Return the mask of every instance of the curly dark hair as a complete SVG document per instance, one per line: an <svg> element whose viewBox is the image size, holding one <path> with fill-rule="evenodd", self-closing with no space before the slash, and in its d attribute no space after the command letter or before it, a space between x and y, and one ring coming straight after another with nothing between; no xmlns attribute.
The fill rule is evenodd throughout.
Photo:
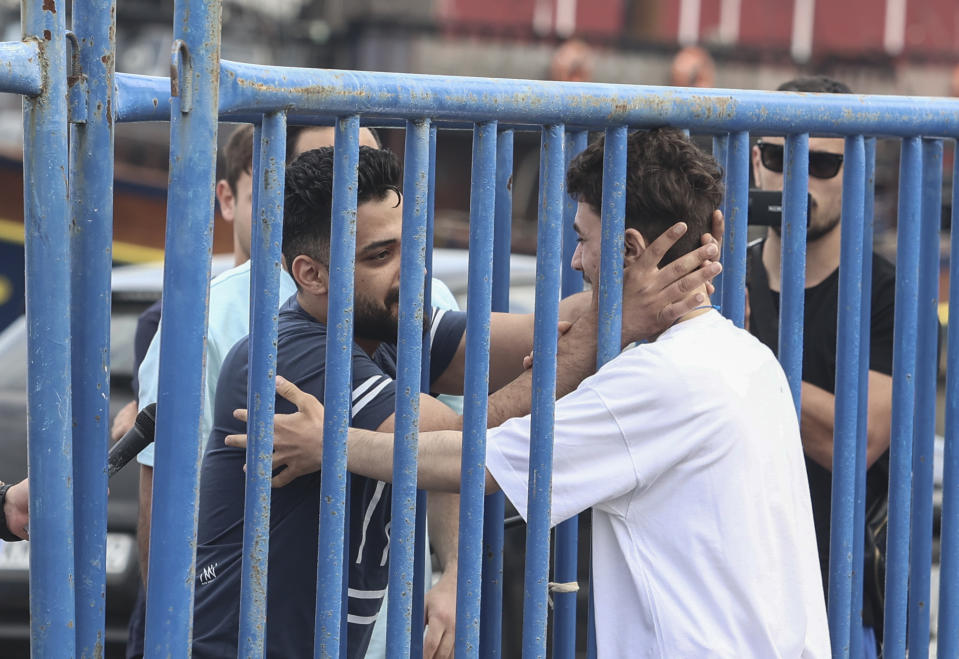
<svg viewBox="0 0 959 659"><path fill-rule="evenodd" d="M288 270L292 273L292 264L297 255L304 254L324 264L328 264L330 237L333 184L334 150L331 146L304 152L286 168L285 181L284 219L282 248ZM357 199L357 205L373 200L383 200L391 189L401 198L401 170L398 160L391 151L363 146L359 148Z"/></svg>
<svg viewBox="0 0 959 659"><path fill-rule="evenodd" d="M709 232L712 213L719 207L723 196L722 173L715 159L698 148L679 129L664 127L634 132L627 137L626 227L638 230L648 242L653 241L677 221L686 221L688 231L666 254L661 263L666 264L699 247L702 234ZM567 192L581 202L589 204L597 214L601 212L604 142L602 135L573 160L567 173Z"/></svg>

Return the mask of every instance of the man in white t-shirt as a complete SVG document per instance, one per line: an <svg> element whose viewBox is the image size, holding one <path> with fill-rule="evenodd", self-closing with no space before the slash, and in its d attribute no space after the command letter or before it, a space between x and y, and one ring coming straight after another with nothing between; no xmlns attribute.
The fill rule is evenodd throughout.
<svg viewBox="0 0 959 659"><path fill-rule="evenodd" d="M578 319L560 340L557 373L557 401L555 414L551 525L593 508L593 570L598 651L601 657L829 657L830 646L808 488L796 414L783 371L769 349L711 309L704 288L698 294L703 302L661 333L650 333L649 311L633 304L660 266L695 249L722 194L720 170L713 159L696 148L675 128L633 133L628 139L623 342L647 341L622 353L592 375L596 343L595 313ZM568 176L568 191L580 201L575 222L579 243L571 264L591 283L599 278L603 144L600 138L572 163ZM527 516L530 422L528 414L488 431L486 490L502 489L523 517ZM309 453L319 456L322 406L283 381L278 390L299 406L299 413L276 419L277 466ZM461 434L447 431L420 434L419 484L427 489L457 491L460 482ZM349 470L385 481L392 476L392 436L350 429ZM675 217L686 218L690 230L667 252L647 242L667 229ZM530 376L527 372L503 389L529 406Z"/></svg>

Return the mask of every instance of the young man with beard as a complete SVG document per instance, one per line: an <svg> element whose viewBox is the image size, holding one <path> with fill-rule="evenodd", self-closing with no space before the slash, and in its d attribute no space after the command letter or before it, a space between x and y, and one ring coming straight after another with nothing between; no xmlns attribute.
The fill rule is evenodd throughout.
<svg viewBox="0 0 959 659"><path fill-rule="evenodd" d="M630 134L627 151L623 342L646 341L616 357L595 373L596 307L579 317L560 339L556 388L559 396L555 411L551 521L555 525L589 508L593 509L593 567L597 646L600 656L699 657L829 657L830 649L824 599L815 556L814 530L797 419L784 373L769 349L711 309L703 280L692 289L700 303L683 309L674 323L652 324L642 299L661 271L658 265L692 255L722 194L720 167L676 129L666 128ZM570 164L567 188L580 201L574 225L580 240L571 264L589 281L598 282L600 265L603 143L601 138ZM525 415L491 429L487 438L486 491L502 489L521 514L526 517L531 419ZM283 380L277 390L297 406L297 414L276 416L274 466L294 464L299 471L321 466L323 406L314 397ZM458 491L463 437L458 431L422 432L419 439L419 485L429 490ZM392 472L392 436L359 428L349 430L348 467L353 473L389 480ZM675 217L685 217L690 229L671 249L649 239L669 229ZM531 376L527 371L498 393L529 404ZM244 436L227 438L227 445L244 446Z"/></svg>
<svg viewBox="0 0 959 659"><path fill-rule="evenodd" d="M399 166L391 153L362 148L359 154L355 284L352 424L389 434L394 425L396 338L402 226ZM234 418L232 410L246 406L246 340L234 347L224 364L217 395L214 427L203 463L198 541L194 656L217 656L235 653L243 515L243 451L225 445L224 436L246 432L244 423ZM332 192L333 153L329 148L305 153L287 171L283 252L298 291L281 309L276 372L322 400L324 389L330 207ZM267 649L270 656L304 656L312 652L320 465L301 470L292 465L275 476L272 502L269 579L267 598ZM388 578L390 492L387 484L354 474L350 494L349 628L348 657L362 655ZM712 269L698 269L708 255L716 256L716 245L705 245L653 280L642 300L659 328L696 304L687 292L716 273ZM440 393L462 394L465 353L465 314L434 311L431 317L431 390ZM521 362L532 346L533 322L532 315L493 314L491 319L490 388L496 390L515 377L528 381ZM462 427L462 418L428 395L420 395L420 430ZM441 608L426 602L428 632L424 646L427 656L451 656L454 637L451 631L434 635L432 616L453 615L452 607ZM490 396L489 421L494 425L529 410L529 396L516 398L507 388ZM574 317L575 307L589 301L587 295L565 300L560 315ZM290 413L294 407L278 397L277 411ZM455 571L446 570L444 580L455 588Z"/></svg>
<svg viewBox="0 0 959 659"><path fill-rule="evenodd" d="M280 308L278 369L282 373L299 373L303 381L322 388L325 350L325 284L317 283L326 264L332 184L332 148L311 151L288 167L283 239L286 271L283 275L296 293ZM236 451L222 451L222 419L210 405L214 431L208 434L201 478L200 515L198 534L195 640L194 656L224 656L237 650L240 550L242 542L244 477L241 469L231 470ZM300 656L312 653L313 602L304 599L315 590L316 548L319 488L302 481L273 497L273 540L271 544L270 616L279 623L270 626L267 646L270 656ZM398 242L363 240L402 215L398 202L399 168L392 154L361 146L360 186L358 196L356 331L375 345L385 336L395 343L394 284L386 267L399 262ZM381 424L384 401L392 400L392 385L368 357L354 361L355 412L359 420L373 414ZM218 380L210 386L216 398L246 400L248 337L241 340L223 358ZM351 577L351 588L373 593L386 586L378 571L387 540L382 523L364 544L363 561L374 561L375 568ZM350 599L350 618L365 622L350 625L351 656L363 656L375 618L366 609L378 610L379 598ZM363 479L354 479L350 503L354 510L368 511L374 525L381 517L390 493ZM429 597L445 604L454 600L455 573L453 568ZM455 517L449 534L434 527L434 536L454 539L447 561L455 565ZM452 623L449 616L432 620L439 634ZM443 510L432 517L449 526L449 515ZM354 543L362 542L364 528L352 529ZM303 592L296 588L309 580L310 584ZM293 542L287 534L293 532L301 541ZM325 225L315 220L325 216ZM274 561L278 551L284 558ZM283 569L295 571L284 576Z"/></svg>
<svg viewBox="0 0 959 659"><path fill-rule="evenodd" d="M802 383L800 424L813 508L823 582L828 592L828 579L835 400L837 329L844 140L840 138L809 138L809 192L811 199L807 234ZM891 429L892 371L895 282L895 267L873 252L867 424L867 511L883 505L888 497L889 451ZM777 351L782 242L779 228L770 228L764 238L748 246L749 330L771 349ZM752 152L755 185L765 190L783 190L784 137L762 137ZM877 657L883 617L881 585L876 584L873 570L865 570L862 618L864 657ZM852 93L847 85L823 76L790 80L779 87L779 91Z"/></svg>

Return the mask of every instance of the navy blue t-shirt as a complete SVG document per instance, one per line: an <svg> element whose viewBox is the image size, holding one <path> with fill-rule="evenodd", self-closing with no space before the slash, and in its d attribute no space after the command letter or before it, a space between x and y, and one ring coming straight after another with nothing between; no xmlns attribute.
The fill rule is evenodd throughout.
<svg viewBox="0 0 959 659"><path fill-rule="evenodd" d="M193 657L236 656L240 594L245 480L245 451L225 446L224 436L246 432L246 425L232 418L233 409L247 407L248 337L237 343L224 360L217 388L213 426L202 464L196 566ZM272 657L307 657L313 654L317 567L320 472L302 476L285 487L272 490L267 599L267 656ZM387 586L391 487L386 483L351 474L347 504L349 512L349 542L348 657L363 657ZM304 312L294 296L281 307L278 324L277 372L323 402L327 327ZM382 344L371 357L354 343L352 350L352 427L376 430L395 410L395 345ZM434 312L431 345L431 379L435 380L449 366L465 330L465 313ZM277 396L276 413L294 412L292 404Z"/></svg>

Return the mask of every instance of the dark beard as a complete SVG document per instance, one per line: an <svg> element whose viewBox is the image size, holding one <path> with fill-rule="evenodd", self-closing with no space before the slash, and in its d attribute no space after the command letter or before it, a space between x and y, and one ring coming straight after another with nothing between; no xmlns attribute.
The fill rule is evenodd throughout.
<svg viewBox="0 0 959 659"><path fill-rule="evenodd" d="M832 231L840 222L840 217L838 216L831 219L825 226L809 227L807 230L807 236L806 240L807 244L816 241Z"/></svg>
<svg viewBox="0 0 959 659"><path fill-rule="evenodd" d="M399 289L394 289L386 298L383 306L376 305L370 298L356 296L354 306L354 337L396 344L398 340L398 323ZM432 309L424 308L423 321L423 336L429 334L432 324ZM398 314L393 314L390 310L395 307Z"/></svg>
<svg viewBox="0 0 959 659"><path fill-rule="evenodd" d="M389 311L398 301L398 290L395 295L391 292L384 305L380 306L367 297L356 296L354 302L354 335L359 338L396 344L398 331L398 318Z"/></svg>
<svg viewBox="0 0 959 659"><path fill-rule="evenodd" d="M816 241L832 231L840 222L840 216L836 216L822 226L811 226L807 227L806 242L808 244ZM781 239L782 233L781 227L771 227L775 234ZM812 213L816 210L816 204L815 200L807 212Z"/></svg>

